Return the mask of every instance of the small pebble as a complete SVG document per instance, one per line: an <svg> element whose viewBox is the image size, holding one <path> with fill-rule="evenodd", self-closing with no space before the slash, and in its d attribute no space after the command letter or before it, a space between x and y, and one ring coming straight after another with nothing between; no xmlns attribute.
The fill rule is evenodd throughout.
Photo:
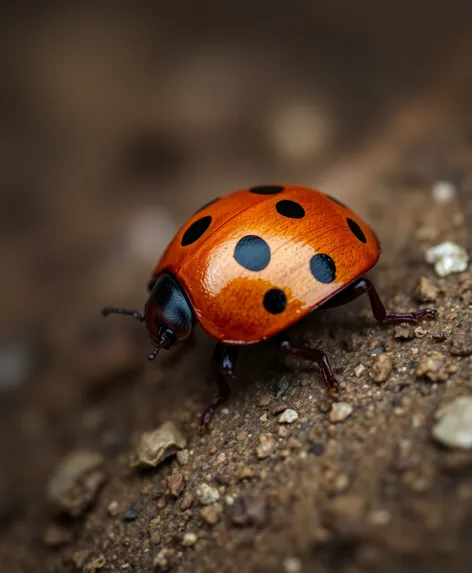
<svg viewBox="0 0 472 573"><path fill-rule="evenodd" d="M160 544L161 540L161 536L159 532L157 531L153 531L150 536L150 541L153 545L157 545Z"/></svg>
<svg viewBox="0 0 472 573"><path fill-rule="evenodd" d="M454 335L450 342L450 351L451 355L458 356L468 356L472 355L472 332L471 331L467 332L461 332Z"/></svg>
<svg viewBox="0 0 472 573"><path fill-rule="evenodd" d="M189 451L188 449L184 449L178 452L177 451L176 456L178 463L182 466L187 464L189 459Z"/></svg>
<svg viewBox="0 0 472 573"><path fill-rule="evenodd" d="M214 503L218 501L220 497L220 494L217 488L212 487L205 483L201 483L196 489L196 496L202 505L209 505Z"/></svg>
<svg viewBox="0 0 472 573"><path fill-rule="evenodd" d="M448 380L449 376L445 358L443 354L433 351L422 357L419 362L416 371L416 376L420 378L423 377L432 382L444 382Z"/></svg>
<svg viewBox="0 0 472 573"><path fill-rule="evenodd" d="M105 566L106 562L104 555L99 555L99 556L88 563L83 567L83 572L86 573L95 573L100 570Z"/></svg>
<svg viewBox="0 0 472 573"><path fill-rule="evenodd" d="M436 274L441 277L447 276L453 273L459 273L467 270L469 258L466 248L449 241L446 241L427 250L425 256L426 260L429 264L433 264Z"/></svg>
<svg viewBox="0 0 472 573"><path fill-rule="evenodd" d="M267 394L263 396L262 396L259 402L259 406L263 407L267 407L270 403L272 400L272 396Z"/></svg>
<svg viewBox="0 0 472 573"><path fill-rule="evenodd" d="M456 195L456 186L452 183L448 181L441 180L434 183L432 189L432 195L434 200L438 203L446 203L451 201Z"/></svg>
<svg viewBox="0 0 472 573"><path fill-rule="evenodd" d="M435 438L446 446L464 449L468 449L472 448L472 396L461 396L450 403L442 407L436 412L437 424L433 427L432 432Z"/></svg>
<svg viewBox="0 0 472 573"><path fill-rule="evenodd" d="M413 339L414 335L412 331L411 325L408 323L402 323L400 324L395 326L394 331L394 337L397 339L406 340Z"/></svg>
<svg viewBox="0 0 472 573"><path fill-rule="evenodd" d="M176 557L176 553L174 549L166 548L162 548L154 559L153 564L154 568L159 570L166 571L172 568L175 562Z"/></svg>
<svg viewBox="0 0 472 573"><path fill-rule="evenodd" d="M431 335L434 341L438 342L442 342L446 340L448 338L447 337L446 333L442 330L436 327L432 330Z"/></svg>
<svg viewBox="0 0 472 573"><path fill-rule="evenodd" d="M414 329L414 333L416 338L423 338L429 332L420 326L419 326Z"/></svg>
<svg viewBox="0 0 472 573"><path fill-rule="evenodd" d="M267 413L265 413L261 415L259 419L262 422L266 422L268 421L268 417Z"/></svg>
<svg viewBox="0 0 472 573"><path fill-rule="evenodd" d="M178 450L182 450L186 444L186 440L181 433L172 422L165 422L156 430L142 434L136 452L136 460L132 460L132 466L149 467L156 467L167 458L175 454Z"/></svg>
<svg viewBox="0 0 472 573"><path fill-rule="evenodd" d="M354 370L356 377L360 377L362 373L365 369L365 367L363 364L359 364Z"/></svg>
<svg viewBox="0 0 472 573"><path fill-rule="evenodd" d="M171 495L175 498L179 497L182 492L184 488L185 483L184 481L184 477L182 473L175 473L167 478L167 486Z"/></svg>
<svg viewBox="0 0 472 573"><path fill-rule="evenodd" d="M276 398L280 398L288 389L290 386L289 380L286 376L282 376L277 383L276 392Z"/></svg>
<svg viewBox="0 0 472 573"><path fill-rule="evenodd" d="M197 536L195 533L191 532L186 532L183 537L182 541L182 545L189 547L194 546L197 541Z"/></svg>
<svg viewBox="0 0 472 573"><path fill-rule="evenodd" d="M183 496L181 500L180 505L181 509L184 511L190 508L194 500L194 497L192 493L188 491Z"/></svg>
<svg viewBox="0 0 472 573"><path fill-rule="evenodd" d="M393 367L393 362L390 354L386 353L382 353L375 356L372 363L369 373L370 378L375 382L379 384L385 382L389 376L392 371Z"/></svg>
<svg viewBox="0 0 472 573"><path fill-rule="evenodd" d="M106 478L103 468L104 459L100 454L84 451L78 451L70 454L61 461L49 481L47 488L47 494L50 500L60 509L66 512L73 517L81 515L91 504L97 495Z"/></svg>
<svg viewBox="0 0 472 573"><path fill-rule="evenodd" d="M135 521L138 517L138 512L136 508L132 506L131 505L126 511L123 516L123 521L128 522Z"/></svg>
<svg viewBox="0 0 472 573"><path fill-rule="evenodd" d="M111 501L107 507L107 511L109 515L113 517L117 516L120 512L120 506L118 502L119 501L114 500L112 501Z"/></svg>
<svg viewBox="0 0 472 573"><path fill-rule="evenodd" d="M343 421L349 417L353 411L353 408L351 404L344 402L336 402L338 403L333 403L331 409L329 413L329 418L330 422L334 423L338 423Z"/></svg>
<svg viewBox="0 0 472 573"><path fill-rule="evenodd" d="M417 300L421 302L432 302L436 301L439 295L440 289L435 285L432 282L429 278L422 276L418 281L416 286L414 295Z"/></svg>
<svg viewBox="0 0 472 573"><path fill-rule="evenodd" d="M286 573L300 573L302 570L302 566L301 562L298 558L291 556L286 558L285 558L283 563L284 569Z"/></svg>
<svg viewBox="0 0 472 573"><path fill-rule="evenodd" d="M223 511L223 507L218 503L214 503L202 508L200 511L200 515L203 520L207 523L212 526L216 525L220 521Z"/></svg>
<svg viewBox="0 0 472 573"><path fill-rule="evenodd" d="M277 431L278 435L282 438L287 438L290 434L290 430L285 426L279 426Z"/></svg>
<svg viewBox="0 0 472 573"><path fill-rule="evenodd" d="M261 434L259 438L259 443L256 449L256 454L258 459L264 459L270 456L275 450L277 445L274 437L270 434Z"/></svg>
<svg viewBox="0 0 472 573"><path fill-rule="evenodd" d="M281 423L291 424L295 422L298 418L299 416L297 412L292 409L287 408L289 409L285 409L279 417L278 421Z"/></svg>

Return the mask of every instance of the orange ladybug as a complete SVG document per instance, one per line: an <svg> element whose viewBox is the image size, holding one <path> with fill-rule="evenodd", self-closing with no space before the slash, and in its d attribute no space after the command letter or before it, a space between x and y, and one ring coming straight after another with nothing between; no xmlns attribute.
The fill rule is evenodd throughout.
<svg viewBox="0 0 472 573"><path fill-rule="evenodd" d="M197 321L217 342L212 363L218 387L217 396L204 412L200 423L207 426L216 408L229 396L230 390L226 378L234 372L238 346L251 344L278 336L282 352L316 362L328 387L334 391L338 385L327 358L321 350L305 347L294 347L280 334L288 327L315 309L342 305L366 293L369 297L374 317L380 322L415 322L427 315L434 316L437 311L427 308L411 313L391 313L386 310L371 282L361 276L376 264L380 255L380 244L374 232L361 218L335 198L307 187L291 185L262 185L231 193L207 203L182 226L168 246L152 273L149 288L150 293L142 315L137 311L108 307L101 310L104 316L114 313L131 315L145 324L155 347L148 358L154 360L161 348L167 349L188 337Z"/></svg>

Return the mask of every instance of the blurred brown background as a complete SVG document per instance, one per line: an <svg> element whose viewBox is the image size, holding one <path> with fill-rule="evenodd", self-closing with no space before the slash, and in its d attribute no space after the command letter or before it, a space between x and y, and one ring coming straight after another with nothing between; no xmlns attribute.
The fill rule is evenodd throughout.
<svg viewBox="0 0 472 573"><path fill-rule="evenodd" d="M8 330L35 319L44 322L44 307L66 313L85 291L83 277L104 268L103 254L128 239L127 224L134 220L141 232L152 219L157 243L146 249L143 271L154 261L177 222L214 195L259 181L298 181L321 186L340 158L359 153L374 136L387 132L393 143L413 133L432 129L443 113L455 112L461 96L468 103L467 81L469 72L471 6L469 2L420 2L372 2L287 3L281 2L220 3L208 1L136 3L119 7L104 2L88 7L49 2L12 4L3 8L2 27L1 175L2 257L9 276L1 303L2 322ZM116 266L117 283L129 281L134 269ZM356 185L352 181L336 191L342 196L351 193ZM130 291L116 285L110 296Z"/></svg>
<svg viewBox="0 0 472 573"><path fill-rule="evenodd" d="M173 2L96 3L12 2L3 5L0 26L0 247L2 270L0 320L0 520L8 524L31 504L59 456L87 438L80 437L84 407L83 389L68 378L68 361L82 328L96 328L102 303L142 306L149 272L170 237L187 215L216 195L257 183L292 182L317 186L346 200L362 213L369 215L372 204L385 208L381 186L375 196L364 193L366 183L403 156L405 169L397 177L457 178L459 171L441 165L442 152L471 137L472 53L472 3L466 1L316 2L177 0Z"/></svg>

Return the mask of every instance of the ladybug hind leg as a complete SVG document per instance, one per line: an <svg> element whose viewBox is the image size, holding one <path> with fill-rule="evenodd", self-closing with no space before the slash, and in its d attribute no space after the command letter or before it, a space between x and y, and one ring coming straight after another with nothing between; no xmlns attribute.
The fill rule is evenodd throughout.
<svg viewBox="0 0 472 573"><path fill-rule="evenodd" d="M428 307L415 312L405 313L399 313L387 311L378 294L373 284L368 280L364 278L360 278L324 304L321 308L332 308L346 304L354 300L363 294L367 294L369 298L373 314L377 321L384 324L399 322L410 322L417 323L423 318L427 316L435 317L437 311Z"/></svg>
<svg viewBox="0 0 472 573"><path fill-rule="evenodd" d="M217 343L215 347L212 359L212 369L217 385L217 393L213 401L208 406L201 417L200 424L201 428L207 427L213 416L216 410L229 397L231 390L226 378L232 377L235 368L238 352L238 348L234 346L225 345L221 343Z"/></svg>

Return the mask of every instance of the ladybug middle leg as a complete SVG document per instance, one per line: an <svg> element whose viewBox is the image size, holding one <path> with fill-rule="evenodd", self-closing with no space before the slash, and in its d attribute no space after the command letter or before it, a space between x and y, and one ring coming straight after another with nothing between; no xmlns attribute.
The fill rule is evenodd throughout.
<svg viewBox="0 0 472 573"><path fill-rule="evenodd" d="M300 357L309 361L317 363L320 368L324 381L331 392L336 391L339 385L335 377L325 353L321 350L307 347L293 347L289 341L283 340L280 344L280 348L283 353L294 356Z"/></svg>
<svg viewBox="0 0 472 573"><path fill-rule="evenodd" d="M383 324L398 322L410 322L417 323L423 318L427 316L435 317L437 311L430 308L426 308L415 312L407 313L399 313L387 311L378 294L373 284L368 280L364 278L359 278L345 289L324 304L319 308L330 308L346 304L354 300L363 294L367 294L369 298L373 314L376 320Z"/></svg>
<svg viewBox="0 0 472 573"><path fill-rule="evenodd" d="M207 427L216 410L229 396L231 391L227 379L231 377L235 368L238 352L238 348L234 346L225 345L221 343L217 343L215 347L212 359L212 369L217 385L217 393L213 401L205 410L201 417L200 424L201 428Z"/></svg>

